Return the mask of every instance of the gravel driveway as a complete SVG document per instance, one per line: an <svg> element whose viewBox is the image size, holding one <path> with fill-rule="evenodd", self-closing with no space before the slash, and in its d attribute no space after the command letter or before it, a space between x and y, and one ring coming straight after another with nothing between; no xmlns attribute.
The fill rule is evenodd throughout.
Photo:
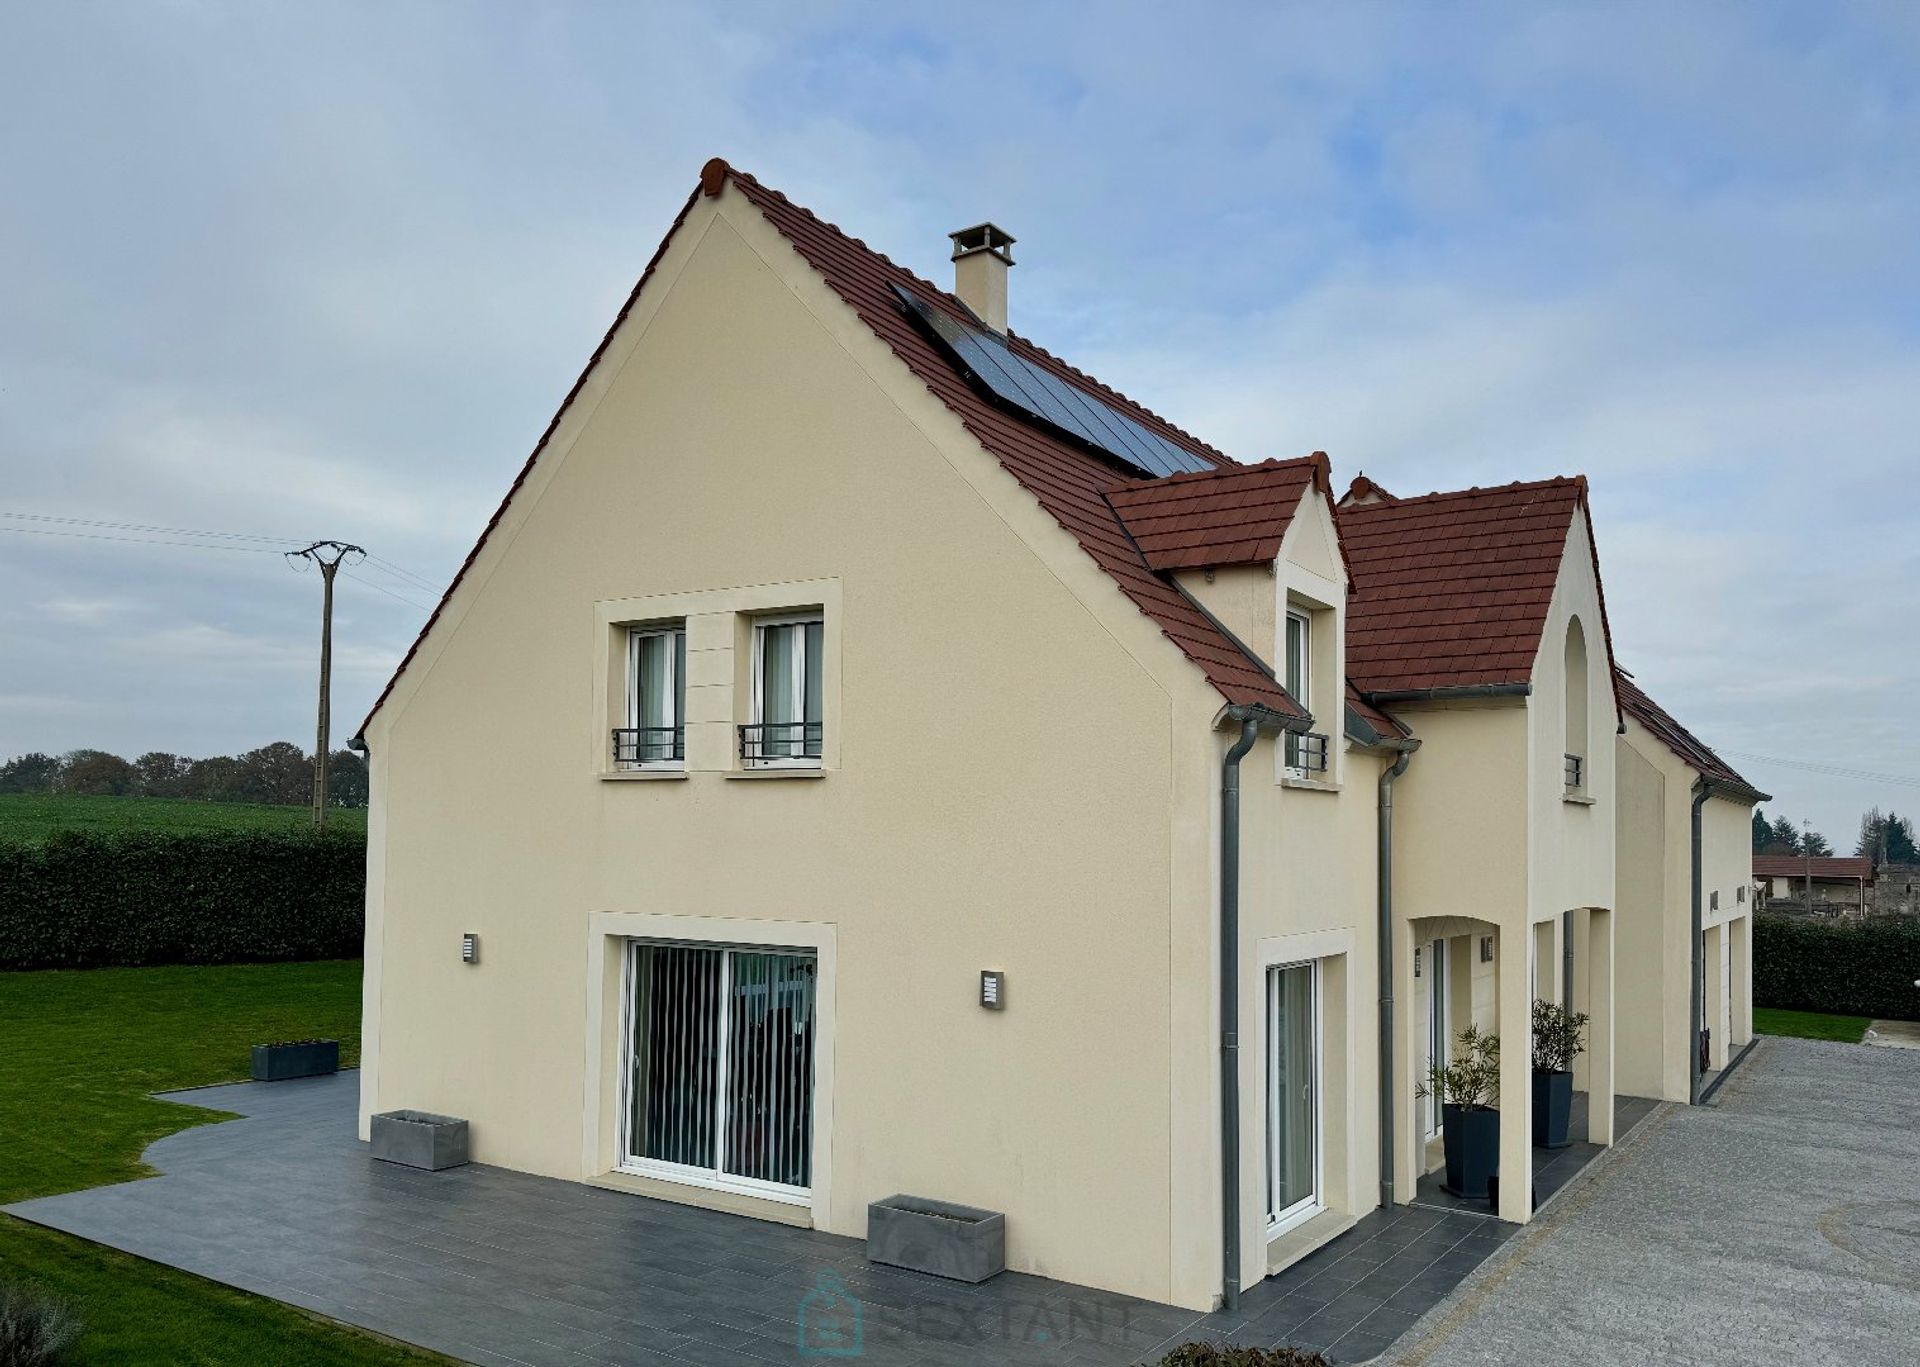
<svg viewBox="0 0 1920 1367"><path fill-rule="evenodd" d="M1667 1106L1643 1123L1480 1271L1455 1302L1402 1341L1386 1361L1437 1367L1489 1364L1620 1367L1636 1364L1909 1366L1920 1361L1920 1052L1767 1037L1706 1107Z"/></svg>

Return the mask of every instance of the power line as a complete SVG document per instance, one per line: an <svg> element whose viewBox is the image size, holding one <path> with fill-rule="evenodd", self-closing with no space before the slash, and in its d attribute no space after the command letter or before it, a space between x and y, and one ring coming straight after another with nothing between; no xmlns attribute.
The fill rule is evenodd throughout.
<svg viewBox="0 0 1920 1367"><path fill-rule="evenodd" d="M1755 763L1767 764L1830 776L1847 778L1855 780L1920 788L1920 778L1888 774L1814 762L1795 760L1721 748L1720 754Z"/></svg>
<svg viewBox="0 0 1920 1367"><path fill-rule="evenodd" d="M422 612L433 611L429 606L414 601L378 583L356 574L351 570L342 568L341 573L360 583Z"/></svg>
<svg viewBox="0 0 1920 1367"><path fill-rule="evenodd" d="M160 545L212 550L282 555L283 551L270 546L248 546L226 545L203 541L191 541L60 530L39 528L0 526L0 532L66 538L121 542L131 544Z"/></svg>
<svg viewBox="0 0 1920 1367"><path fill-rule="evenodd" d="M0 519L98 529L86 532L37 527L0 526L0 531L70 538L220 550L262 550L266 553L283 554L281 549L206 544L210 541L252 541L282 548L302 545L303 538L182 528L168 526L29 513L0 511ZM366 561L408 585L437 595L442 586L385 558L368 554ZM145 533L149 536L110 536L109 531ZM172 540L176 537L190 537L196 540Z"/></svg>
<svg viewBox="0 0 1920 1367"><path fill-rule="evenodd" d="M382 557L368 553L367 561L413 583L424 590L437 593L442 586L401 567Z"/></svg>
<svg viewBox="0 0 1920 1367"><path fill-rule="evenodd" d="M0 518L23 521L52 523L86 527L189 536L201 538L287 543L298 543L302 538L200 530L155 525L15 512L0 512Z"/></svg>

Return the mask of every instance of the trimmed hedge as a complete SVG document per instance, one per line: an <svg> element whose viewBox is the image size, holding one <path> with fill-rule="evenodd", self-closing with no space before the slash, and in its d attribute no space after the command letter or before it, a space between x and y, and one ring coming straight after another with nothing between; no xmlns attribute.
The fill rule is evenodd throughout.
<svg viewBox="0 0 1920 1367"><path fill-rule="evenodd" d="M1914 986L1920 975L1920 920L1908 918L1839 922L1762 915L1755 919L1753 953L1753 999L1756 1006L1902 1020L1920 1019L1920 990Z"/></svg>
<svg viewBox="0 0 1920 1367"><path fill-rule="evenodd" d="M0 843L0 970L310 960L359 957L363 949L365 841L358 833L235 831L61 832L39 843Z"/></svg>

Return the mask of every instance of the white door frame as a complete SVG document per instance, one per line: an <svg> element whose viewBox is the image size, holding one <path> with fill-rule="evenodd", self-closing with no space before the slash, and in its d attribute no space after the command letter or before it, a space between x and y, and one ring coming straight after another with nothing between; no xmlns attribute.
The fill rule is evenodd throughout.
<svg viewBox="0 0 1920 1367"><path fill-rule="evenodd" d="M1427 1001L1427 1057L1429 1066L1448 1062L1450 1041L1447 971L1447 940L1440 938L1429 941L1421 947L1423 962L1423 977ZM1444 1133L1443 1112L1438 1095L1430 1095L1423 1099L1421 1134L1424 1142L1430 1142Z"/></svg>
<svg viewBox="0 0 1920 1367"><path fill-rule="evenodd" d="M1266 965L1263 1000L1266 1048L1265 1067L1267 1110L1264 1160L1267 1191L1267 1236L1270 1240L1307 1221L1325 1209L1324 1151L1325 1128L1323 1079L1322 1006L1321 966L1317 958ZM1312 1189L1307 1196L1278 1212L1271 1210L1272 1195L1278 1184L1276 1144L1282 1101L1274 1084L1276 1068L1273 1045L1273 1021L1281 973L1298 968L1308 969L1309 1019L1311 1023L1310 1072L1313 1157Z"/></svg>
<svg viewBox="0 0 1920 1367"><path fill-rule="evenodd" d="M816 1001L819 982L818 956L812 948L701 941L655 940L632 938L625 940L622 995L622 1035L618 1093L618 1130L617 1167L619 1171L796 1205L812 1205L811 1186L793 1186L725 1171L724 1155L731 1130L727 1100L735 953L777 954L804 959L814 966ZM637 1001L636 953L643 944L681 945L720 953L714 1078L714 1166L693 1166L635 1154L632 1134L634 1009ZM815 1006L815 1058L808 1058L809 1116L817 1104L818 1013Z"/></svg>

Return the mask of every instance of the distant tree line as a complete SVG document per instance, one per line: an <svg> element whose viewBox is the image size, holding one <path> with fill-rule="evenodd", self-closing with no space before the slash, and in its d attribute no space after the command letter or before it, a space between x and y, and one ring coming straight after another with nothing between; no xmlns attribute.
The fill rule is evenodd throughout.
<svg viewBox="0 0 1920 1367"><path fill-rule="evenodd" d="M1920 846L1916 845L1915 831L1910 819L1875 807L1863 815L1854 855L1872 859L1876 865L1920 863ZM1789 818L1781 817L1769 821L1761 810L1755 809L1752 817L1753 852L1758 854L1824 857L1834 854L1832 846L1821 834L1809 828L1797 828Z"/></svg>
<svg viewBox="0 0 1920 1367"><path fill-rule="evenodd" d="M237 755L195 759L166 752L148 752L131 761L103 750L79 749L57 756L37 752L19 756L0 764L0 794L62 794L104 796L142 796L281 805L303 805L312 801L313 773L311 756L294 743L280 741ZM369 789L366 765L357 753L344 749L331 752L328 765L330 806L366 808Z"/></svg>

